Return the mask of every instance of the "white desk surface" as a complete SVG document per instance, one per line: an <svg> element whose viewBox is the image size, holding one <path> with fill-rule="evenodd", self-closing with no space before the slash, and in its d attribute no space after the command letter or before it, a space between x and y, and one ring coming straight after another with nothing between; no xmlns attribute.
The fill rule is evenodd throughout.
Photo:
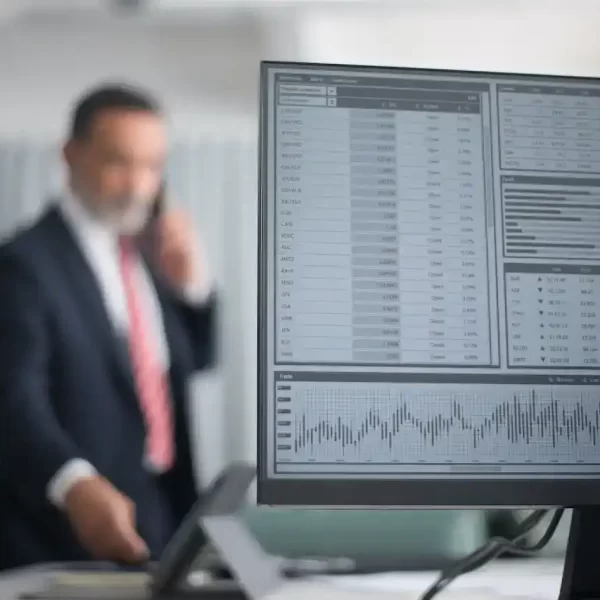
<svg viewBox="0 0 600 600"><path fill-rule="evenodd" d="M564 559L511 559L497 560L477 571L458 578L439 595L440 600L455 598L477 598L481 599L494 598L513 598L541 600L554 600L558 598L564 563ZM337 588L361 591L369 597L387 597L393 595L398 599L417 600L420 596L439 575L435 572L406 572L361 576L348 576L331 581Z"/></svg>
<svg viewBox="0 0 600 600"><path fill-rule="evenodd" d="M512 599L557 600L563 569L563 559L509 559L499 560L476 572L459 578L439 596L440 600L507 600ZM417 600L421 593L438 577L436 572L403 572L376 575L335 577L325 580L325 585L316 582L312 584L294 583L290 588L272 596L272 600L293 600L297 598L316 597L333 600L374 599ZM15 600L22 593L39 589L60 569L60 565L47 565L0 574L0 600Z"/></svg>

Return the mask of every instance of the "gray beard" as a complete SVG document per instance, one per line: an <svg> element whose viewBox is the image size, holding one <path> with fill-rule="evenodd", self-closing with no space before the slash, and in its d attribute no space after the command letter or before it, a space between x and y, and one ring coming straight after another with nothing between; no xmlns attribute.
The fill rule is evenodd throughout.
<svg viewBox="0 0 600 600"><path fill-rule="evenodd" d="M86 209L95 220L113 230L116 234L123 235L135 235L141 232L148 222L151 208L138 204L131 203L129 207L123 210L113 209L106 209L100 208L97 204L82 199Z"/></svg>

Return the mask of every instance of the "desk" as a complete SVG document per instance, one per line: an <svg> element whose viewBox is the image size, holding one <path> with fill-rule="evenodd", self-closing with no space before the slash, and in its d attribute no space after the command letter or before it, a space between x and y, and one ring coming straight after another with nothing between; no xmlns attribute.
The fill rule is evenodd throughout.
<svg viewBox="0 0 600 600"><path fill-rule="evenodd" d="M563 569L563 561L558 559L511 559L497 561L475 573L460 578L440 596L440 600L465 599L472 597L478 600L509 598L544 600L557 600ZM315 589L310 585L293 584L290 590L285 590L273 596L272 600L294 600L298 598L315 597L328 598L332 600L365 599L370 598L374 599L416 600L438 574L431 572L408 572L376 575L327 578L327 593L319 584ZM0 575L0 600L15 600L22 593L34 591L44 585L62 566L57 564L17 570Z"/></svg>
<svg viewBox="0 0 600 600"><path fill-rule="evenodd" d="M7 571L0 574L0 600L13 600L23 593L34 591L44 586L56 569L60 568L60 565L55 565L49 564L36 567L32 567Z"/></svg>
<svg viewBox="0 0 600 600"><path fill-rule="evenodd" d="M0 574L0 600L17 600L21 594L36 592L43 589L51 584L55 576L60 573L72 572L78 574L84 573L80 562L77 566L67 563L58 563L54 564L48 564L9 571ZM97 570L91 569L91 572L97 572L99 576L103 575L103 569ZM131 597L139 600L139 595L133 591ZM203 596L203 600L212 600L212 596ZM220 600L223 600L223 595L214 597ZM110 572L104 571L104 573L110 576Z"/></svg>

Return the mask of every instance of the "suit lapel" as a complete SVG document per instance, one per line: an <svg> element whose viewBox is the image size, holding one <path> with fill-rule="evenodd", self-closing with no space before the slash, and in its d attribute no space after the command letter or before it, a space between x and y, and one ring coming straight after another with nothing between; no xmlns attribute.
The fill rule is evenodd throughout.
<svg viewBox="0 0 600 600"><path fill-rule="evenodd" d="M53 207L48 214L54 241L58 253L57 260L63 265L65 276L68 280L70 292L77 296L77 304L85 307L85 314L89 323L108 359L119 377L135 395L135 388L128 351L127 340L116 331L106 309L98 282L90 266L72 233L57 209Z"/></svg>

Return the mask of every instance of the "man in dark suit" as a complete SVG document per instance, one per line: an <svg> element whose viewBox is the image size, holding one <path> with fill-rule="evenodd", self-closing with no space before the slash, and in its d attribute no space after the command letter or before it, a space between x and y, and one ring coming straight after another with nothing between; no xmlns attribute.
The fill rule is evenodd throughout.
<svg viewBox="0 0 600 600"><path fill-rule="evenodd" d="M0 249L0 569L41 562L104 559L134 563L158 555L196 498L186 406L187 385L193 373L210 365L214 355L214 300L206 269L185 216L167 209L156 217L152 207L159 192L166 154L165 124L159 106L143 92L124 86L107 86L88 93L75 108L64 155L69 177L66 193L35 222ZM141 252L140 238L144 237L151 252Z"/></svg>

